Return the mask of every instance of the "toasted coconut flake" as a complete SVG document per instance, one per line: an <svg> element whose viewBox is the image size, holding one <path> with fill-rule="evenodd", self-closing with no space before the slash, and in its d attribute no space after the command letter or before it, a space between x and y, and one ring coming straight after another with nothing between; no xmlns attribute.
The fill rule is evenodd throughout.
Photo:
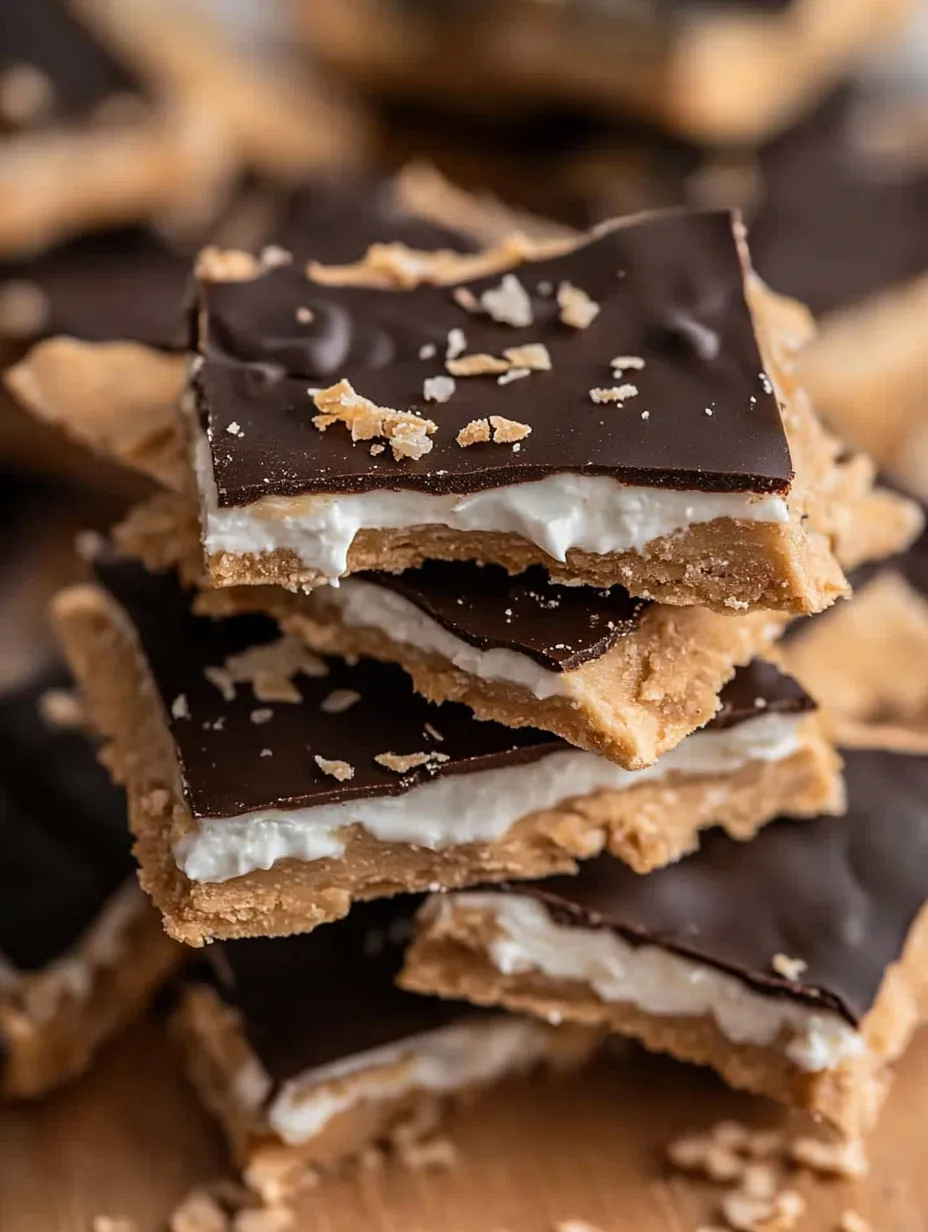
<svg viewBox="0 0 928 1232"><path fill-rule="evenodd" d="M323 773L332 777L341 782L351 780L355 773L354 768L350 763L339 759L328 759L318 755L314 755L314 761Z"/></svg>
<svg viewBox="0 0 928 1232"><path fill-rule="evenodd" d="M591 299L585 291L567 282L562 282L558 288L556 299L560 309L560 321L573 328L586 329L600 312L600 305Z"/></svg>
<svg viewBox="0 0 928 1232"><path fill-rule="evenodd" d="M489 417L490 423L493 430L493 443L510 443L521 440L532 432L531 426L499 416L494 415Z"/></svg>
<svg viewBox="0 0 928 1232"><path fill-rule="evenodd" d="M493 320L519 328L530 326L534 319L530 297L519 279L513 274L509 273L503 277L498 287L486 290L480 295L480 305Z"/></svg>
<svg viewBox="0 0 928 1232"><path fill-rule="evenodd" d="M425 765L446 762L450 759L448 755L434 750L403 755L392 752L387 752L376 755L374 759L378 764L399 774L404 774L411 770Z"/></svg>
<svg viewBox="0 0 928 1232"><path fill-rule="evenodd" d="M534 371L549 371L552 367L551 357L546 345L538 343L533 343L505 349L503 354L510 364L518 368L524 368Z"/></svg>
<svg viewBox="0 0 928 1232"><path fill-rule="evenodd" d="M485 418L472 420L459 431L456 437L456 442L460 447L465 448L473 444L488 442L491 437L491 432L489 420Z"/></svg>
<svg viewBox="0 0 928 1232"><path fill-rule="evenodd" d="M423 394L426 401L433 401L439 403L444 403L450 400L456 389L456 383L452 376L436 375L425 380L423 384Z"/></svg>
<svg viewBox="0 0 928 1232"><path fill-rule="evenodd" d="M508 371L511 364L507 361L485 353L475 353L447 361L446 366L451 375L462 377L502 373Z"/></svg>

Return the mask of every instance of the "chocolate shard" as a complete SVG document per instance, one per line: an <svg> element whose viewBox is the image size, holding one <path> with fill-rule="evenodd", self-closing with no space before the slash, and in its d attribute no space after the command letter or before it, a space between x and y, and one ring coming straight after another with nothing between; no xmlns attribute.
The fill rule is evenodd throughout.
<svg viewBox="0 0 928 1232"><path fill-rule="evenodd" d="M928 757L879 749L844 751L849 804L846 816L808 821L777 820L748 843L737 842L718 830L703 836L698 853L642 877L608 854L584 863L578 875L508 886L508 892L536 897L565 925L612 929L635 944L654 944L732 974L760 992L834 1010L856 1025L874 1004L886 969L900 957L911 925L928 898ZM777 953L806 963L800 979L792 982L777 974L770 964Z"/></svg>
<svg viewBox="0 0 928 1232"><path fill-rule="evenodd" d="M784 493L792 477L790 455L775 397L765 376L747 303L736 221L726 212L667 211L603 229L568 254L517 265L504 287L500 274L465 284L478 304L500 292L519 298L519 327L460 306L449 287L421 286L409 291L323 285L291 265L243 282L201 281L198 288L199 346L205 361L195 379L201 424L209 441L220 506L241 506L269 495L366 492L386 487L455 495L541 479L556 472L611 476L625 483L687 490ZM417 460L395 460L389 450L374 457L340 425L319 431L309 391L343 379L378 406L423 414L438 421L431 452ZM437 408L424 398L425 379L444 373L450 330L463 330L468 354L502 355L508 349L531 343L546 346L552 367L501 387L494 375L458 376L453 395ZM490 442L461 449L454 437L469 424L492 415L527 423L532 429L516 450ZM563 322L557 289L570 286L599 310L586 329ZM632 384L637 392L622 403L596 404L590 391ZM615 378L612 360L631 356L635 367Z"/></svg>

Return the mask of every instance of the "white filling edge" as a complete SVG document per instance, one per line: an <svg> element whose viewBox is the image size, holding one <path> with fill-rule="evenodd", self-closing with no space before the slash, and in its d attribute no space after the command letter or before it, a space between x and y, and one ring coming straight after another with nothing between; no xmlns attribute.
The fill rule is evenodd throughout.
<svg viewBox="0 0 928 1232"><path fill-rule="evenodd" d="M659 781L671 775L731 774L752 761L776 762L793 755L801 745L803 715L762 714L730 728L694 732L650 767L631 771L588 751L567 748L528 763L467 773L442 775L396 796L377 796L291 810L265 809L227 818L202 819L173 845L175 861L187 877L196 882L223 882L290 858L307 861L344 856L346 828L357 824L380 842L409 844L433 850L469 843L498 841L522 818L604 790L624 790L646 781Z"/></svg>
<svg viewBox="0 0 928 1232"><path fill-rule="evenodd" d="M859 1056L866 1048L864 1036L833 1010L818 1011L788 999L760 994L732 975L654 945L635 946L611 930L558 925L539 901L524 896L464 891L430 899L429 911L453 913L457 909L474 909L491 916L497 931L488 948L488 957L498 971L506 975L539 972L551 978L586 983L604 1003L627 1003L652 1016L712 1017L721 1033L734 1044L770 1047L785 1029L789 1035L784 1054L800 1069L813 1073L836 1068L844 1059Z"/></svg>
<svg viewBox="0 0 928 1232"><path fill-rule="evenodd" d="M358 530L442 526L464 533L508 533L533 543L554 559L563 562L571 548L597 554L642 550L653 540L718 518L785 524L791 515L782 496L746 492L711 493L624 484L609 476L560 472L536 481L501 486L473 493L439 495L409 490L384 488L362 493L310 494L294 497L268 496L246 506L219 506L208 436L198 429L193 453L199 489L204 546L207 553L258 554L290 549L305 567L320 571L333 584L347 569L347 553Z"/></svg>
<svg viewBox="0 0 928 1232"><path fill-rule="evenodd" d="M550 1027L529 1019L497 1016L452 1024L310 1069L286 1081L266 1109L267 1121L282 1141L291 1146L315 1139L333 1118L363 1103L390 1101L418 1091L440 1094L493 1083L505 1076L526 1071L555 1053L555 1041ZM252 1110L258 1110L273 1089L273 1083L254 1054L235 1078L235 1093L240 1102Z"/></svg>

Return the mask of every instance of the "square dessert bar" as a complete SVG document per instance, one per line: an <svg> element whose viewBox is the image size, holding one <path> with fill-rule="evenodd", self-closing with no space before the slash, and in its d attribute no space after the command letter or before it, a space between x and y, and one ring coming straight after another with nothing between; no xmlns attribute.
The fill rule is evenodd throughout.
<svg viewBox="0 0 928 1232"><path fill-rule="evenodd" d="M520 236L475 256L410 251L399 245L374 245L355 266L268 264L245 253L208 251L200 256L197 304L199 357L193 376L195 454L207 566L214 585L272 583L303 590L363 569L398 571L434 558L498 562L514 572L538 562L561 579L601 586L623 585L634 595L731 611L764 608L800 612L821 610L846 589L827 534L806 516L810 487L827 482L835 460L801 393L779 366L789 347L781 309L752 278L739 223L729 212L668 211L604 225L580 240L534 245Z"/></svg>
<svg viewBox="0 0 928 1232"><path fill-rule="evenodd" d="M552 5L525 0L501 0L458 6L411 5L400 0L300 0L304 32L316 54L367 89L406 99L424 98L474 111L529 110L564 102L614 115L632 111L691 139L710 144L729 142L750 144L791 121L841 77L881 39L896 31L913 8L911 0L784 0L717 0L709 4L687 0L650 0L633 4L593 4L585 0L568 0Z"/></svg>
<svg viewBox="0 0 928 1232"><path fill-rule="evenodd" d="M206 952L211 975L188 986L175 1021L185 1047L188 1071L206 1106L218 1116L247 1182L271 1203L307 1181L307 1170L336 1166L395 1135L401 1141L404 1127L436 1125L444 1102L544 1065L564 1068L585 1059L598 1038L586 1029L558 1029L532 1019L475 1011L471 1005L406 993L394 984L419 898L402 897L356 906L346 918L303 937L239 940L210 947Z"/></svg>
<svg viewBox="0 0 928 1232"><path fill-rule="evenodd" d="M744 839L784 807L809 815L843 806L836 759L802 690L770 668L758 667L726 688L718 717L647 769L632 772L539 729L479 721L460 703L432 704L416 693L400 667L371 660L323 660L262 615L210 618L191 614L190 600L173 575L148 573L139 563L103 550L95 559L99 586L73 588L56 599L56 620L96 726L109 742L108 761L127 788L143 884L162 910L169 933L192 944L222 938L308 931L347 912L352 901L414 890L573 871L577 861L607 847L640 869L651 868L692 848L702 827L718 823Z"/></svg>
<svg viewBox="0 0 928 1232"><path fill-rule="evenodd" d="M159 918L137 884L129 849L123 793L114 788L82 734L50 728L38 710L44 688L61 677L48 674L26 689L0 698L0 738L5 753L0 779L0 1097L38 1096L83 1071L100 1045L142 1009L147 999L179 962L182 950L164 934Z"/></svg>
<svg viewBox="0 0 928 1232"><path fill-rule="evenodd" d="M928 757L881 748L845 749L848 802L847 816L802 822L778 819L748 844L737 844L719 830L704 837L697 854L641 878L608 854L583 864L577 877L433 897L422 911L419 935L407 955L404 986L567 1022L599 1026L639 1039L646 1047L715 1068L729 1083L807 1108L852 1136L872 1126L891 1076L891 1068L928 1012Z"/></svg>

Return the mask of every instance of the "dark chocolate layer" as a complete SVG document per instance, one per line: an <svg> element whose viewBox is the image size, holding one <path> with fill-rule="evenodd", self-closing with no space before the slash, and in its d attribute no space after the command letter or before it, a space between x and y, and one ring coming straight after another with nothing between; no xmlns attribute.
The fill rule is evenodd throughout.
<svg viewBox="0 0 928 1232"><path fill-rule="evenodd" d="M199 284L200 347L207 360L196 379L201 421L209 437L220 505L246 505L264 496L322 492L362 492L387 487L438 493L463 493L544 478L556 471L610 476L627 483L709 491L784 492L791 479L790 455L775 397L767 391L743 284L743 271L730 214L671 211L612 229L566 256L522 265L513 273L531 297L533 324L520 329L460 308L448 288L422 287L409 291L323 286L309 281L300 268L278 269L249 282ZM372 458L367 442L353 443L343 424L319 432L307 388L325 386L343 378L379 406L425 413L439 424L431 452L419 460L395 461L389 449ZM459 377L451 400L438 406L424 400L423 381L442 372L449 331L463 329L469 353L501 355L505 348L541 342L550 352L553 368L501 387L493 376ZM470 421L492 415L527 423L533 430L518 449L489 443L460 448L453 438ZM543 292L566 282L582 289L601 309L586 330L563 325L554 295ZM593 404L589 390L632 382L640 392L622 406ZM610 360L619 354L641 357L646 367L614 380ZM501 285L498 276L467 284L475 296ZM422 359L421 348L432 346L436 356Z"/></svg>
<svg viewBox="0 0 928 1232"><path fill-rule="evenodd" d="M85 737L76 732L50 728L38 714L38 700L46 687L64 683L63 673L55 670L24 690L0 698L0 958L20 970L39 970L65 953L92 923L109 896L133 873L123 793L113 786Z"/></svg>
<svg viewBox="0 0 928 1232"><path fill-rule="evenodd" d="M354 666L335 658L325 660L326 676L294 675L301 703L260 702L249 683L238 684L231 702L204 673L207 668L222 668L229 657L276 640L280 630L269 618L251 615L220 619L193 616L187 595L173 575L148 573L138 562L104 551L96 562L97 577L130 616L156 684L178 752L187 802L194 817L232 817L264 808L296 809L379 795L398 795L434 777L529 763L572 746L550 733L477 720L465 706L454 703L435 705L414 692L406 673L396 666L363 659ZM756 697L765 696L769 710L795 713L812 705L793 680L762 668L725 687L721 725L728 726L757 715ZM402 755L424 752L446 757L400 774L377 763L374 756L390 752ZM352 778L341 783L317 766L313 756L348 762L355 770ZM349 708L338 714L322 710L323 701L338 689L361 695Z"/></svg>
<svg viewBox="0 0 928 1232"><path fill-rule="evenodd" d="M928 897L928 758L882 750L848 750L844 752L849 804L846 816L805 821L779 820L763 829L750 843L737 842L718 830L703 836L698 853L642 877L608 854L582 864L578 875L510 886L510 892L534 896L545 902L562 923L613 929L635 944L656 944L735 975L759 991L834 1010L856 1025L874 1004L887 966L899 959L912 923ZM787 981L770 967L776 953L807 963L799 981Z"/></svg>
<svg viewBox="0 0 928 1232"><path fill-rule="evenodd" d="M475 1012L469 1006L405 992L394 984L412 928L412 916L421 899L415 895L357 904L348 916L310 934L285 938L243 940L212 946L208 952L222 998L241 1012L245 1034L266 1071L279 1084L310 1069L437 1028Z"/></svg>
<svg viewBox="0 0 928 1232"><path fill-rule="evenodd" d="M779 670L773 663L755 658L749 664L740 668L719 693L720 708L707 727L716 730L727 729L762 714L802 714L816 709L816 704L795 679Z"/></svg>
<svg viewBox="0 0 928 1232"><path fill-rule="evenodd" d="M430 561L416 569L397 574L361 572L356 578L397 592L454 635L481 650L505 648L527 655L549 671L570 671L603 655L620 639L634 632L649 601L632 597L621 585L602 590L591 587L573 587L552 583L545 570L537 566L513 577L500 566Z"/></svg>
<svg viewBox="0 0 928 1232"><path fill-rule="evenodd" d="M141 89L136 79L96 41L82 23L69 13L64 0L2 0L0 7L0 73L26 65L41 71L51 87L49 106L37 114L32 124L16 124L0 110L0 131L28 127L51 120L66 121L85 116L113 95L138 94Z"/></svg>
<svg viewBox="0 0 928 1232"><path fill-rule="evenodd" d="M762 202L750 229L751 252L758 272L777 290L805 301L817 314L853 304L928 271L928 232L923 224L928 210L928 172L923 161L906 169L888 154L867 153L862 136L866 113L863 98L846 89L768 147L761 156Z"/></svg>

